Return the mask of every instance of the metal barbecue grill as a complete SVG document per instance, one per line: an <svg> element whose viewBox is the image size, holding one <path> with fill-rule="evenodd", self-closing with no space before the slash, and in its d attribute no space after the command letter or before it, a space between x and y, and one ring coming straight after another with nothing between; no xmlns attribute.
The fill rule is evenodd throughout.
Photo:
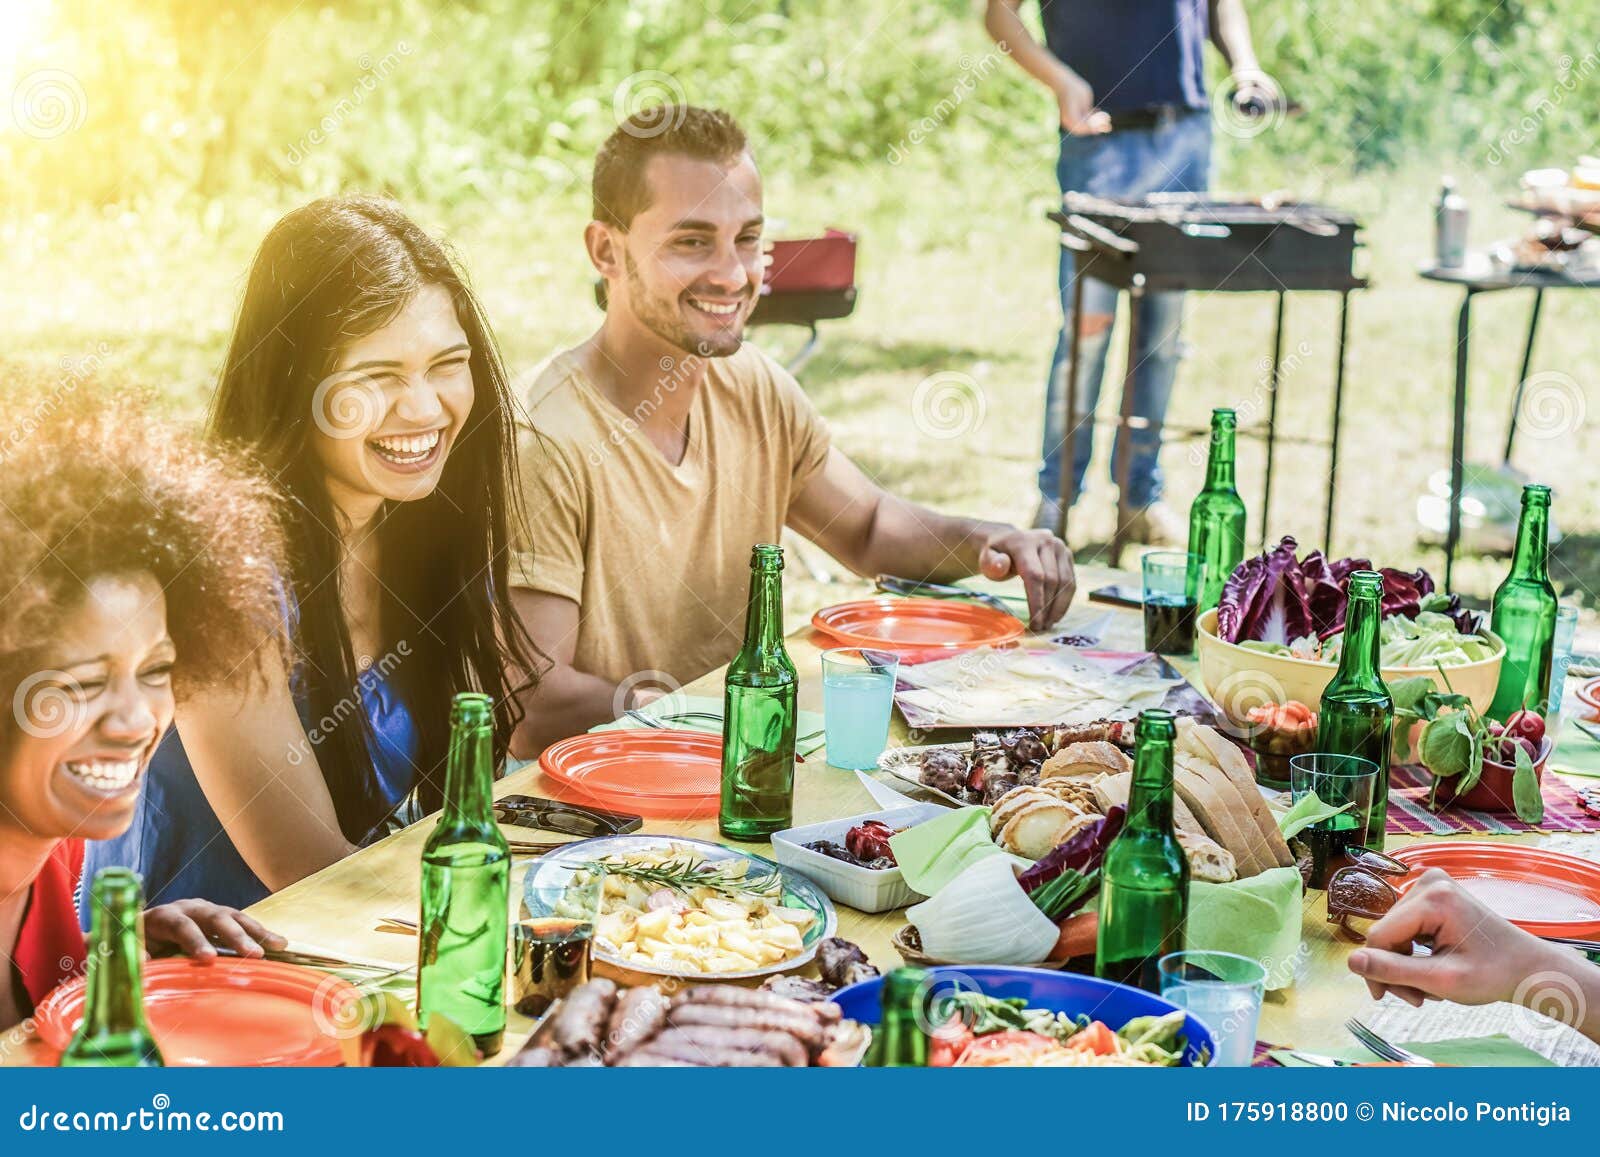
<svg viewBox="0 0 1600 1157"><path fill-rule="evenodd" d="M1048 214L1062 229L1061 243L1078 255L1071 316L1082 317L1082 278L1093 277L1128 292L1132 308L1147 291L1272 292L1278 294L1267 416L1264 425L1239 429L1240 435L1264 437L1267 449L1261 504L1263 545L1269 522L1286 299L1290 291L1332 291L1341 294L1334 393L1328 446L1329 464L1323 547L1331 547L1350 292L1368 283L1353 272L1359 222L1341 209L1273 197L1253 198L1196 194L1157 194L1135 200L1118 200L1067 192L1061 211ZM1119 468L1118 520L1111 544L1111 563L1118 566L1130 516L1127 499L1127 432L1143 421L1131 414L1132 381L1138 337L1138 309L1129 308L1128 359L1116 428ZM1062 472L1060 533L1065 537L1067 514L1075 494L1070 455ZM1068 440L1080 421L1075 388L1066 389ZM1073 342L1067 381L1076 384L1079 368L1079 342ZM1203 436L1205 431L1183 430L1183 436Z"/></svg>

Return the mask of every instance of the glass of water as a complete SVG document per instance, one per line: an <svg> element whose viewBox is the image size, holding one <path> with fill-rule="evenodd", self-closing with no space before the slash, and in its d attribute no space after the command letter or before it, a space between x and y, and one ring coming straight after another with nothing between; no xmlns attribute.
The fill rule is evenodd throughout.
<svg viewBox="0 0 1600 1157"><path fill-rule="evenodd" d="M888 653L849 648L825 651L821 657L823 680L826 757L830 766L859 770L874 768L887 743L888 728L893 706L899 657Z"/></svg>
<svg viewBox="0 0 1600 1157"><path fill-rule="evenodd" d="M1260 962L1234 953L1195 950L1170 953L1158 962L1161 996L1192 1014L1210 1029L1216 1044L1216 1065L1223 1067L1248 1067L1253 1063L1258 1019L1265 990L1266 970Z"/></svg>
<svg viewBox="0 0 1600 1157"><path fill-rule="evenodd" d="M1556 736L1559 732L1562 704L1567 672L1572 660L1572 653L1579 620L1579 607L1570 604L1559 603L1553 642L1549 700L1543 713L1546 717L1547 733Z"/></svg>

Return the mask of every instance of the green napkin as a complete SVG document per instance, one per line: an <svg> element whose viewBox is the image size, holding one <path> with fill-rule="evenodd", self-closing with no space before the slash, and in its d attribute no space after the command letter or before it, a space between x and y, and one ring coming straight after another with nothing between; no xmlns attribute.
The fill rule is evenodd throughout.
<svg viewBox="0 0 1600 1157"><path fill-rule="evenodd" d="M1335 806L1321 801L1315 792L1307 792L1301 799L1295 802L1285 814L1278 818L1278 825L1285 840L1291 839L1305 829L1330 818L1352 807L1353 803Z"/></svg>
<svg viewBox="0 0 1600 1157"><path fill-rule="evenodd" d="M1185 932L1185 949L1232 952L1260 961L1267 970L1267 989L1287 988L1293 983L1295 963L1299 955L1302 924L1303 885L1297 867L1278 867L1246 879L1223 884L1195 881L1190 884L1188 917Z"/></svg>
<svg viewBox="0 0 1600 1157"><path fill-rule="evenodd" d="M1427 1042L1404 1042L1401 1046L1439 1064L1463 1067L1556 1067L1554 1062L1503 1034ZM1374 1063L1378 1059L1357 1045L1349 1048L1307 1051L1340 1059ZM1281 1051L1275 1050L1269 1055L1287 1067L1313 1067Z"/></svg>
<svg viewBox="0 0 1600 1157"><path fill-rule="evenodd" d="M1579 728L1570 712L1564 712L1555 748L1550 758L1549 768L1558 772L1583 776L1600 777L1600 743ZM1575 705L1574 710L1582 709Z"/></svg>
<svg viewBox="0 0 1600 1157"><path fill-rule="evenodd" d="M664 716L682 712L703 712L722 718L723 701L711 697L672 694L652 702L639 709L643 714L658 718L677 728L720 734L722 724L706 719L668 720ZM818 712L799 710L797 722L797 754L807 756L823 747L825 739L823 733L823 715ZM646 726L626 715L618 719L592 727L591 732L639 728Z"/></svg>
<svg viewBox="0 0 1600 1157"><path fill-rule="evenodd" d="M1010 855L993 842L989 830L990 809L986 807L965 807L954 809L891 837L889 842L904 879L911 888L925 896L933 896L970 865L992 854ZM1014 862L1026 867L1031 862L1010 856Z"/></svg>

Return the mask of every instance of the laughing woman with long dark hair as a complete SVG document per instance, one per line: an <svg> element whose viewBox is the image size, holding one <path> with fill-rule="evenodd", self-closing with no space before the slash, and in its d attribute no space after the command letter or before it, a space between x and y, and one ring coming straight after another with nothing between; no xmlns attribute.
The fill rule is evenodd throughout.
<svg viewBox="0 0 1600 1157"><path fill-rule="evenodd" d="M459 691L484 691L495 700L497 752L503 757L516 716L505 671L533 671L536 652L508 606L507 551L516 512L512 401L507 376L481 308L444 250L388 200L343 197L320 200L288 214L269 232L253 264L210 416L212 437L245 448L282 488L291 508L284 612L294 629L302 659L254 698L212 694L185 705L152 765L141 816L123 839L90 848L91 868L120 862L143 870L152 900L188 894L242 907L323 867L440 803L449 697Z"/></svg>

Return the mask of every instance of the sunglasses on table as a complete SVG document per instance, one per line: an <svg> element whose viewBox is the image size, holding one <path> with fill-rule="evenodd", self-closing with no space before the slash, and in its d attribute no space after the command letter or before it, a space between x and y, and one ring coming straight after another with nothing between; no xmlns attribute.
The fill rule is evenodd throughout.
<svg viewBox="0 0 1600 1157"><path fill-rule="evenodd" d="M496 820L501 823L585 838L626 834L642 828L642 817L526 795L508 795L494 802Z"/></svg>
<svg viewBox="0 0 1600 1157"><path fill-rule="evenodd" d="M1375 921L1386 915L1400 898L1400 893L1388 879L1407 876L1414 870L1409 865L1374 849L1359 846L1347 849L1346 855L1351 862L1335 871L1329 879L1326 890L1328 922L1338 924L1338 931L1356 943L1365 942L1364 931L1351 926L1351 920Z"/></svg>

